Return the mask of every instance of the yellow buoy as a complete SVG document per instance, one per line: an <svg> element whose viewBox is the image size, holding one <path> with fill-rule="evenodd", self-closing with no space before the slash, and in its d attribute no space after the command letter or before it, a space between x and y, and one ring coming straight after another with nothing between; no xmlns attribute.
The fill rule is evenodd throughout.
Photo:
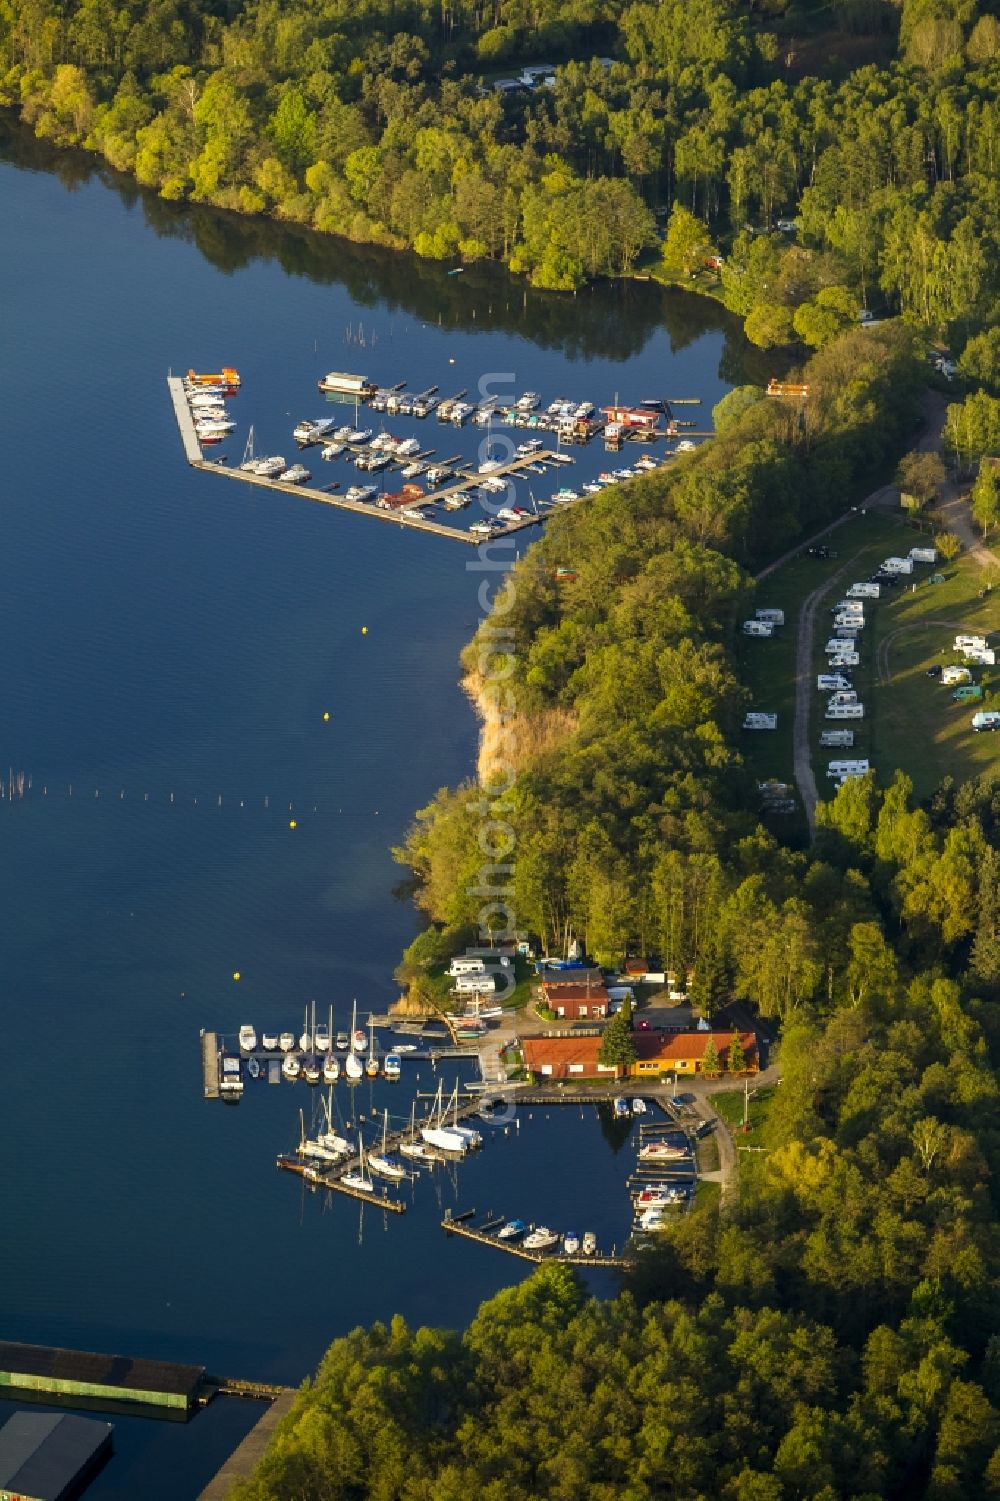
<svg viewBox="0 0 1000 1501"><path fill-rule="evenodd" d="M236 971L237 972L233 972L233 980L238 982L240 980L241 976L240 972Z"/></svg>
<svg viewBox="0 0 1000 1501"><path fill-rule="evenodd" d="M328 722L330 719L330 715L329 711L324 711L323 718L324 722Z"/></svg>
<svg viewBox="0 0 1000 1501"><path fill-rule="evenodd" d="M293 819L289 823L289 828L293 830L297 828L297 821Z"/></svg>
<svg viewBox="0 0 1000 1501"><path fill-rule="evenodd" d="M364 625L361 629L361 633L365 636L368 632L368 627Z"/></svg>

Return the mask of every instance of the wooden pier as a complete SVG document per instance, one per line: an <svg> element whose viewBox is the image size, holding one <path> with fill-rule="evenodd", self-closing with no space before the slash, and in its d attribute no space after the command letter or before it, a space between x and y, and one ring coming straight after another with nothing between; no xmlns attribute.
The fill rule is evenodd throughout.
<svg viewBox="0 0 1000 1501"><path fill-rule="evenodd" d="M218 1036L215 1032L202 1029L201 1035L204 1098L209 1099L218 1099L220 1095L218 1052Z"/></svg>
<svg viewBox="0 0 1000 1501"><path fill-rule="evenodd" d="M183 382L180 378L168 377L168 385L186 457L190 465L196 466L202 463L202 452L195 428L190 406L185 393Z"/></svg>
<svg viewBox="0 0 1000 1501"><path fill-rule="evenodd" d="M628 1258L613 1251L611 1255L598 1252L588 1255L582 1252L569 1255L562 1251L529 1250L515 1240L499 1240L495 1231L505 1223L504 1219L491 1218L487 1226L476 1228L466 1222L473 1210L457 1215L448 1214L441 1222L441 1228L451 1235L456 1235L510 1254L535 1264L554 1263L578 1266L597 1266L609 1268L620 1268L628 1265Z"/></svg>
<svg viewBox="0 0 1000 1501"><path fill-rule="evenodd" d="M351 1165L358 1167L358 1157L346 1159L341 1163L324 1163L320 1160L304 1160L290 1156L279 1156L275 1161L279 1169L297 1174L312 1187L335 1191L376 1207L400 1214L406 1211L405 1204L388 1196L387 1189L384 1185L380 1196L376 1191L369 1192L341 1182L341 1176Z"/></svg>

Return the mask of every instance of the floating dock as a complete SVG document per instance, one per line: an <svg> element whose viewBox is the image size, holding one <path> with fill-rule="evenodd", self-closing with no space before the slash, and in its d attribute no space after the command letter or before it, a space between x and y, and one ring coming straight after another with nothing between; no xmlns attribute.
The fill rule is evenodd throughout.
<svg viewBox="0 0 1000 1501"><path fill-rule="evenodd" d="M507 1221L500 1219L490 1219L487 1225L477 1228L466 1222L476 1211L466 1211L457 1215L446 1214L440 1225L448 1234L457 1235L537 1264L554 1262L568 1265L619 1268L628 1265L628 1258L617 1254L615 1248L610 1255L598 1252L588 1255L581 1252L569 1255L562 1251L529 1250L515 1240L499 1240L496 1230Z"/></svg>
<svg viewBox="0 0 1000 1501"><path fill-rule="evenodd" d="M219 1056L218 1034L213 1031L201 1030L204 1098L217 1100L220 1096Z"/></svg>

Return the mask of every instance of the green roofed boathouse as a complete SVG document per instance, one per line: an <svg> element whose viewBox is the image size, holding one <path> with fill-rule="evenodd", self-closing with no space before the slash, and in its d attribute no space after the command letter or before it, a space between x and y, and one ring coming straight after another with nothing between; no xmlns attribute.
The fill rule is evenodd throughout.
<svg viewBox="0 0 1000 1501"><path fill-rule="evenodd" d="M31 1392L62 1399L86 1398L102 1402L126 1403L169 1409L186 1415L196 1406L205 1368L144 1359L0 1341L0 1395L14 1397L19 1392Z"/></svg>

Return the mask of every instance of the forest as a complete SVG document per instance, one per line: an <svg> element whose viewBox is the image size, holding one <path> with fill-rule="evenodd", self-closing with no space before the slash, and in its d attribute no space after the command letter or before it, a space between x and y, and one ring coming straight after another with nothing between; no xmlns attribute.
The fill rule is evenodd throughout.
<svg viewBox="0 0 1000 1501"><path fill-rule="evenodd" d="M570 1267L552 1265L486 1302L467 1329L409 1328L401 1318L336 1340L235 1501L345 1498L594 1501L841 1501L957 1501L1000 1495L1000 1086L1000 787L995 776L960 785L947 781L923 804L901 771L885 786L854 779L818 810L817 836L808 850L778 840L762 823L739 747L743 695L728 648L758 561L862 492L911 436L923 376L914 335L899 323L844 333L810 358L808 420L752 388L736 389L715 410L719 439L682 465L553 517L542 540L501 577L492 612L465 653L466 685L485 722L478 779L439 793L398 850L428 921L398 971L411 987L475 932L484 878L502 879L477 840L486 806L514 831L501 871L518 923L557 953L575 935L598 960L655 951L667 967L693 966L693 999L708 1013L735 993L779 1027L781 1078L760 1133L761 1152L740 1162L737 1199L704 1198L641 1251L612 1299L591 1298Z"/></svg>
<svg viewBox="0 0 1000 1501"><path fill-rule="evenodd" d="M728 0L631 0L446 0L432 8L417 0L292 0L278 7L269 0L5 0L0 6L0 100L47 140L90 150L170 200L188 198L444 260L496 259L540 288L572 291L588 278L650 272L713 293L746 320L748 336L763 347L800 342L820 348L867 306L897 313L960 350L996 319L1000 222L997 88L1000 23L985 0L837 0L831 7ZM493 83L541 57L554 68L552 85L497 91Z"/></svg>

